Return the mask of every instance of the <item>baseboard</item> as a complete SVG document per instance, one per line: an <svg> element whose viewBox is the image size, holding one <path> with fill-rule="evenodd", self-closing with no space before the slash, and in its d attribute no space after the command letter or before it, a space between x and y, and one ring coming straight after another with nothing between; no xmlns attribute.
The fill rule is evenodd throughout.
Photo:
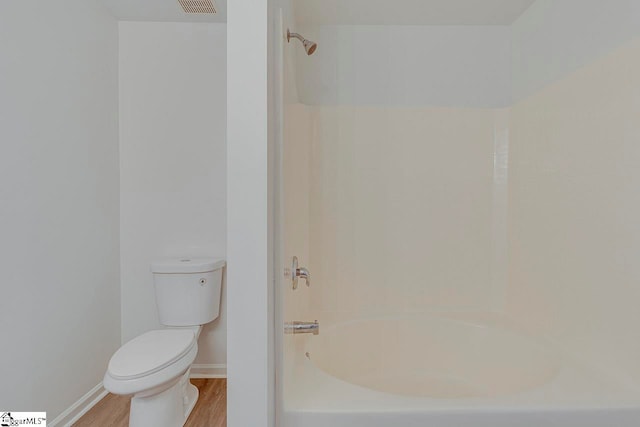
<svg viewBox="0 0 640 427"><path fill-rule="evenodd" d="M87 412L109 393L104 388L102 382L101 382L71 406L51 422L47 424L52 427L69 427L83 416Z"/></svg>
<svg viewBox="0 0 640 427"><path fill-rule="evenodd" d="M191 368L191 372L190 377L198 379L199 378L227 378L227 364L194 364Z"/></svg>

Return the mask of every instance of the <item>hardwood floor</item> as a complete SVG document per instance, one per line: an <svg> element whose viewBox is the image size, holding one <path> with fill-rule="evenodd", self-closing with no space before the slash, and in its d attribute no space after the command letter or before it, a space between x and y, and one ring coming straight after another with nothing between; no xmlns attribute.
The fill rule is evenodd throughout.
<svg viewBox="0 0 640 427"><path fill-rule="evenodd" d="M199 390L199 398L184 427L226 427L226 379L192 379L191 381ZM129 415L130 396L120 396L109 394L75 423L72 427L128 427Z"/></svg>
<svg viewBox="0 0 640 427"><path fill-rule="evenodd" d="M200 392L198 401L195 407L185 425L185 427L226 427L226 379L191 379L192 383L197 386Z"/></svg>

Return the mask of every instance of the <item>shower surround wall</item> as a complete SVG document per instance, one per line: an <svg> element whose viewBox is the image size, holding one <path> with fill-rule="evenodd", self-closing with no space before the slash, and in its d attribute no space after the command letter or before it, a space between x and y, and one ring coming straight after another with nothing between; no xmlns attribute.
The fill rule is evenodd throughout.
<svg viewBox="0 0 640 427"><path fill-rule="evenodd" d="M640 125L640 3L633 1L561 1L539 0L512 26L514 37L514 93L517 98L511 113L509 204L509 289L507 311L534 331L551 336L569 353L579 355L623 381L640 385L640 344L637 339L640 272L640 239L638 191L640 187ZM580 19L574 16L576 10L580 10Z"/></svg>
<svg viewBox="0 0 640 427"><path fill-rule="evenodd" d="M554 337L571 354L589 355L591 362L607 368L622 379L640 384L640 343L637 339L637 326L640 322L637 304L640 299L640 271L638 260L640 253L640 204L637 197L640 186L640 66L640 40L636 40L515 105L512 114L510 202L510 256L508 312L526 323L532 330Z"/></svg>
<svg viewBox="0 0 640 427"><path fill-rule="evenodd" d="M326 26L301 28L302 33L320 44L312 58L297 53L298 105L294 107L310 121L312 130L297 127L295 144L308 145L308 149L309 263L314 279L309 303L302 303L301 318L318 318L323 325L372 315L455 309L501 312L532 331L562 342L564 350L637 385L640 375L637 366L640 349L632 332L640 321L634 303L640 299L634 286L639 282L640 230L635 224L640 212L634 193L640 183L637 118L640 113L639 48L639 7L630 1L537 0L511 27L438 27Z"/></svg>
<svg viewBox="0 0 640 427"><path fill-rule="evenodd" d="M316 310L360 316L364 315L412 312L446 308L488 310L494 307L504 290L500 287L492 293L494 140L497 120L502 112L486 109L421 108L396 107L316 107L310 162L310 257L316 285L312 289L312 307Z"/></svg>
<svg viewBox="0 0 640 427"><path fill-rule="evenodd" d="M305 110L312 125L305 138L298 137L295 144L309 144L309 265L314 276L308 316L321 318L325 323L370 315L450 309L490 311L503 309L506 281L506 162L495 162L496 143L504 145L509 113L502 107L510 103L510 58L509 27L494 26L323 26L304 28L304 35L319 42L319 49L312 57L297 56L298 95L301 103L296 110Z"/></svg>

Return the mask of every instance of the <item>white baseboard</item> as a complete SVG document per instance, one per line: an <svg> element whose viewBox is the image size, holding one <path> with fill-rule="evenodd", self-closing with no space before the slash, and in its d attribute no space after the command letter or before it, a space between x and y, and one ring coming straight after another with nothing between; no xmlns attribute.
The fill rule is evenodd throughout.
<svg viewBox="0 0 640 427"><path fill-rule="evenodd" d="M227 364L194 364L191 368L191 372L190 377L198 379L203 378L227 378Z"/></svg>
<svg viewBox="0 0 640 427"><path fill-rule="evenodd" d="M87 412L109 393L104 388L102 382L101 382L87 393L50 423L48 425L52 427L69 427L83 416Z"/></svg>

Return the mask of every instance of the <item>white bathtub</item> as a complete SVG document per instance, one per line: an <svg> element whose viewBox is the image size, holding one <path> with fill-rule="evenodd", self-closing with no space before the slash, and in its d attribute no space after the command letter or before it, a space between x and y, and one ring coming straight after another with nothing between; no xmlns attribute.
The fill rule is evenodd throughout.
<svg viewBox="0 0 640 427"><path fill-rule="evenodd" d="M467 314L416 315L375 318L339 323L322 328L319 336L295 337L304 341L306 357L285 390L285 407L281 427L568 427L640 427L640 393L570 359L549 343L529 336L507 322L483 315Z"/></svg>

